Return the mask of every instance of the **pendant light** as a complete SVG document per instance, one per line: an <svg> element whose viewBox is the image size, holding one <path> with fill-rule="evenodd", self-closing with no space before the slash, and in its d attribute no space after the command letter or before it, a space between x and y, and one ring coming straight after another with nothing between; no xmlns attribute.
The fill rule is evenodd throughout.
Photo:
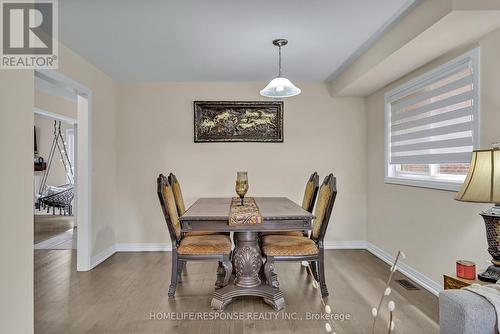
<svg viewBox="0 0 500 334"><path fill-rule="evenodd" d="M286 45L289 42L285 39L277 39L273 41L273 44L279 48L279 69L278 76L269 82L269 83L265 88L260 91L260 95L267 97L276 98L280 98L291 97L300 94L301 90L294 85L291 81L282 76L281 55L281 47Z"/></svg>

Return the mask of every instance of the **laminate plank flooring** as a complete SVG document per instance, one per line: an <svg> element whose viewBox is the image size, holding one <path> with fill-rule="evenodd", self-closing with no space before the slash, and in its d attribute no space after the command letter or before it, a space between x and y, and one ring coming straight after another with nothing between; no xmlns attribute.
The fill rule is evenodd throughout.
<svg viewBox="0 0 500 334"><path fill-rule="evenodd" d="M276 268L281 288L285 294L286 308L279 312L275 312L259 298L247 297L236 299L222 314L211 310L210 305L217 266L215 262L189 262L182 283L178 285L175 299L169 301L167 294L170 277L170 252L117 253L89 272L76 272L76 252L72 250L36 250L34 264L35 333L187 333L198 334L215 333L324 333L324 320L306 320L307 312L318 314L323 310L316 290L312 286L304 268L297 263L277 263ZM335 313L350 315L349 321L333 321L336 333L371 333L372 320L371 308L377 304L389 273L389 266L365 250L328 250L325 255L328 287L331 293L327 300ZM396 333L438 333L438 298L425 290L409 291L393 282L393 292L390 297L396 304L395 319ZM207 320L167 319L168 314L175 314L179 317L197 312L203 316L219 318ZM387 333L387 299L377 326L377 333ZM244 320L220 320L241 312L246 316ZM396 273L395 279L404 278L402 274ZM282 318L285 316L294 317L290 320ZM272 319L259 319L266 315Z"/></svg>
<svg viewBox="0 0 500 334"><path fill-rule="evenodd" d="M34 215L34 242L35 244L54 237L59 235L73 228L74 227L73 216L63 216L43 214ZM71 250L71 247L67 248Z"/></svg>
<svg viewBox="0 0 500 334"><path fill-rule="evenodd" d="M43 249L48 250L65 250L76 249L77 243L76 236L77 238L77 232L75 228L69 230L62 233L57 234L54 236L42 241L35 243L34 249L39 250Z"/></svg>

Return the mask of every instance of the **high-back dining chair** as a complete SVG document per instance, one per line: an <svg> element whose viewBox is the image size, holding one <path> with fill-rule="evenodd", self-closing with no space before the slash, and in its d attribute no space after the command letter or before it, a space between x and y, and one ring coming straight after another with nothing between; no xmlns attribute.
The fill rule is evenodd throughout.
<svg viewBox="0 0 500 334"><path fill-rule="evenodd" d="M275 235L267 235L262 238L262 250L266 258L266 263L264 267L264 272L268 284L273 285L278 284L275 279L273 263L277 261L299 262L306 261L313 264L314 273L316 278L319 278L322 296L328 296L328 291L325 278L324 247L324 239L337 193L336 182L336 178L330 173L324 180L320 188L314 213L315 217L312 225L312 229L310 238L303 236Z"/></svg>
<svg viewBox="0 0 500 334"><path fill-rule="evenodd" d="M174 297L177 285L181 280L182 269L187 261L206 260L216 260L220 262L219 268L223 268L218 273L216 283L217 288L227 285L232 272L232 265L230 260L231 250L231 241L229 236L220 234L214 235L183 235L181 232L181 227L172 185L164 175L160 174L157 179L157 192L162 210L168 229L172 244L172 257L171 282L168 293L168 297Z"/></svg>
<svg viewBox="0 0 500 334"><path fill-rule="evenodd" d="M311 213L312 213L315 203L318 191L319 185L319 177L316 171L310 175L310 176L307 182L303 197L302 206L303 209ZM260 237L267 235L282 235L299 236L303 236L301 235L307 236L307 231L273 231L271 232L264 232L260 233Z"/></svg>

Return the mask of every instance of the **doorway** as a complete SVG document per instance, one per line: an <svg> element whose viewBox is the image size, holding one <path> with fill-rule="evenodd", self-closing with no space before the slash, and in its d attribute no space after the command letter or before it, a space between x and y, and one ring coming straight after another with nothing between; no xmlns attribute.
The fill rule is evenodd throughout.
<svg viewBox="0 0 500 334"><path fill-rule="evenodd" d="M40 79L35 79L34 134L34 204L34 250L71 250L76 248L77 227L75 217L74 203L75 177L76 167L73 159L75 151L74 141L77 113L76 96L60 96L55 89L48 90L46 85L40 84Z"/></svg>
<svg viewBox="0 0 500 334"><path fill-rule="evenodd" d="M38 116L48 118L54 122L52 141L55 147L50 169L45 182L41 178L38 190L38 194L34 194L34 199L39 201L40 197L47 194L46 187L54 184L56 189L51 190L67 195L66 201L62 203L40 203L48 219L59 220L56 224L58 229L64 229L68 227L66 235L58 233L59 240L55 239L45 242L45 246L57 249L56 247L64 248L71 244L71 249L76 252L76 266L78 271L86 271L92 269L90 241L91 237L91 168L92 164L91 145L91 133L92 93L90 89L54 70L35 70L35 77L35 112L35 123ZM57 97L69 102L74 108L74 113L65 114L60 108L60 104L50 104L51 97ZM59 178L50 182L51 168L58 168L63 171L64 175L60 172L55 177ZM50 150L46 155L50 158ZM71 239L68 237L72 230ZM58 183L63 182L63 187Z"/></svg>

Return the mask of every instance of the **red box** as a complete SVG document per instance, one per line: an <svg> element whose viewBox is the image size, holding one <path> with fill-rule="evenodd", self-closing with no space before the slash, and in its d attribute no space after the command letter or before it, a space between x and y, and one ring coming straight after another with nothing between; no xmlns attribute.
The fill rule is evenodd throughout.
<svg viewBox="0 0 500 334"><path fill-rule="evenodd" d="M457 277L470 280L474 280L476 278L476 274L475 263L471 261L462 260L458 260L456 263L456 273Z"/></svg>

